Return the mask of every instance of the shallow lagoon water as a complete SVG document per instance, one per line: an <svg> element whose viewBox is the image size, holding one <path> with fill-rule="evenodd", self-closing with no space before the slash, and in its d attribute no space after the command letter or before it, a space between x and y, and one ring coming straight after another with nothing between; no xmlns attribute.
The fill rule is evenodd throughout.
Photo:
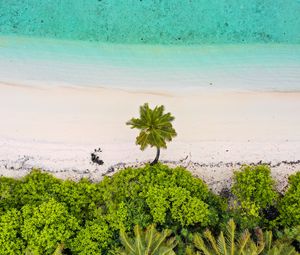
<svg viewBox="0 0 300 255"><path fill-rule="evenodd" d="M300 43L300 2L295 0L174 0L47 0L0 0L0 34L11 35L22 35L77 40L137 44L176 44L185 45L189 44L260 43Z"/></svg>
<svg viewBox="0 0 300 255"><path fill-rule="evenodd" d="M3 35L0 39L0 82L28 85L57 85L90 86L127 89L150 90L160 89L164 90L175 89L197 89L201 88L216 89L263 90L290 91L300 91L300 44L251 44L245 45L241 44L178 46L113 44L105 43L93 43L89 42L31 38L16 36L4 37Z"/></svg>
<svg viewBox="0 0 300 255"><path fill-rule="evenodd" d="M201 88L216 89L261 90L300 91L300 2L296 0L254 0L250 1L240 0L166 0L162 1L154 0L141 1L137 0L122 1L118 0L63 0L0 0L0 81L13 84L41 85L94 86L98 87L152 90Z"/></svg>

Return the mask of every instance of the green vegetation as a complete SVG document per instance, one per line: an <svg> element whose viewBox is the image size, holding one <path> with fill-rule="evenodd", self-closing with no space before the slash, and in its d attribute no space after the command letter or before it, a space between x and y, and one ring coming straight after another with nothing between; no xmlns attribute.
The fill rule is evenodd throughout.
<svg viewBox="0 0 300 255"><path fill-rule="evenodd" d="M198 250L205 254L259 254L263 249L263 244L260 239L257 246L250 238L251 235L247 229L240 236L236 232L236 226L233 220L229 220L224 234L222 230L217 239L215 238L210 230L206 230L204 233L205 241L200 234L195 234L194 239L194 244Z"/></svg>
<svg viewBox="0 0 300 255"><path fill-rule="evenodd" d="M149 106L146 102L144 105L140 107L140 118L133 118L126 123L126 124L131 126L131 128L136 128L141 130L139 135L136 138L136 144L140 146L141 150L145 150L148 146L152 147L156 147L157 151L156 156L154 160L151 165L157 164L160 154L160 148L167 148L166 142L172 141L172 138L176 136L177 134L171 123L175 118L169 113L164 114L164 105L157 106L153 109L149 108Z"/></svg>
<svg viewBox="0 0 300 255"><path fill-rule="evenodd" d="M285 195L279 204L279 209L281 217L281 221L284 226L295 226L300 225L300 172L297 172L296 174L289 177L289 188L285 194Z"/></svg>
<svg viewBox="0 0 300 255"><path fill-rule="evenodd" d="M273 242L273 238L272 231L268 231L264 233L261 229L257 228L255 229L256 240L251 239L251 233L247 229L242 233L240 234L236 232L236 225L232 219L230 219L226 227L225 234L222 230L217 239L214 236L210 230L206 230L204 233L205 240L199 234L195 234L194 241L195 247L203 253L196 252L195 255L200 254L210 255L221 254L228 254L233 255L237 254L252 255L264 254L266 255L285 254L294 255L298 254L293 247L290 242L281 240L279 239L275 242ZM192 250L188 250L188 254L192 255L193 254Z"/></svg>
<svg viewBox="0 0 300 255"><path fill-rule="evenodd" d="M210 244L214 239L217 244L225 248L221 241L226 239L226 250L232 250L233 240L235 249L239 249L243 238L249 236L250 241L247 246L259 250L262 244L264 248L261 254L296 254L290 244L299 249L300 234L299 219L299 172L289 178L289 188L283 196L278 195L274 188L274 183L270 176L270 170L265 166L249 167L245 166L235 173L232 191L233 201L212 193L203 181L192 176L190 172L180 167L172 169L159 163L153 166L149 165L139 169L128 168L120 171L111 177L105 177L100 183L93 183L86 179L76 182L69 180L61 180L39 170L34 170L22 179L15 179L0 177L0 254L6 255L19 254L47 255L58 254L87 255L111 254L140 254L134 251L129 253L130 247L143 250L143 254L165 254L161 251L170 249L168 254L203 254L203 247L212 248ZM276 217L270 219L266 210L271 207L277 212ZM255 227L268 228L262 237ZM161 240L159 253L155 253L155 243ZM223 254L212 250L210 254ZM226 224L231 217L236 223L232 221Z"/></svg>
<svg viewBox="0 0 300 255"><path fill-rule="evenodd" d="M173 231L166 229L164 229L162 233L158 232L152 223L144 232L137 224L134 228L135 237L131 238L126 234L124 230L121 230L120 234L120 238L122 243L125 248L120 254L125 255L133 255L137 254L144 255L175 255L174 249L176 246L176 242L175 238L169 238Z"/></svg>
<svg viewBox="0 0 300 255"><path fill-rule="evenodd" d="M152 223L156 223L166 228L181 229L182 227L196 224L199 229L207 226L217 224L223 207L227 207L221 201L221 199L214 195L203 182L202 180L192 177L191 173L180 167L171 169L164 165L158 164L154 166L147 165L143 168L135 169L127 169L116 174L111 178L105 178L100 184L103 195L106 210L110 215L110 219L114 224L118 228L132 229L135 224L145 227Z"/></svg>
<svg viewBox="0 0 300 255"><path fill-rule="evenodd" d="M25 205L21 210L22 214L23 223L21 227L21 233L22 237L28 248L35 253L40 254L50 254L54 252L54 247L59 243L64 243L72 237L73 237L74 233L79 227L78 221L73 215L69 215L67 207L51 198L49 201L45 202L38 206Z"/></svg>
<svg viewBox="0 0 300 255"><path fill-rule="evenodd" d="M234 209L235 213L239 215L240 224L245 228L252 228L258 225L261 225L264 218L263 213L265 209L275 205L278 198L278 195L275 189L275 183L272 179L269 167L263 165L258 166L243 166L240 171L236 171L234 174L234 183L232 188L232 192L235 197L234 205Z"/></svg>

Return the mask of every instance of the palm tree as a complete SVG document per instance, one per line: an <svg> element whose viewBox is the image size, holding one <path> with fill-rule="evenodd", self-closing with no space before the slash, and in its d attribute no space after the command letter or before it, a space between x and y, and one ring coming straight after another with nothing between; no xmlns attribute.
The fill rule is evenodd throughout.
<svg viewBox="0 0 300 255"><path fill-rule="evenodd" d="M145 105L140 106L140 118L133 118L126 123L126 124L131 126L131 128L136 128L141 130L139 134L136 138L136 144L140 146L141 150L145 150L148 146L152 147L156 147L157 151L154 161L150 164L153 165L157 163L160 155L160 148L167 148L166 142L171 141L177 134L171 123L175 118L169 113L164 113L164 105L157 106L153 109L149 108L148 103L143 104Z"/></svg>
<svg viewBox="0 0 300 255"><path fill-rule="evenodd" d="M199 249L201 252L194 253L191 248L187 249L187 255L198 255L202 254L207 255L279 255L283 254L290 255L296 255L298 254L293 246L291 246L291 240L279 239L274 242L273 240L272 231L267 231L264 233L259 227L255 231L257 241L254 241L251 237L250 231L246 230L240 235L236 232L236 226L232 218L227 224L226 228L225 233L221 232L217 239L212 235L211 231L207 230L204 233L205 241L199 234L195 234L194 239L194 243L197 249Z"/></svg>
<svg viewBox="0 0 300 255"><path fill-rule="evenodd" d="M135 237L130 239L125 232L121 230L120 234L120 238L124 248L120 253L122 255L175 255L175 252L173 250L177 245L175 237L169 238L172 232L171 230L166 229L161 233L156 230L155 225L151 224L144 232L137 224L134 229Z"/></svg>
<svg viewBox="0 0 300 255"><path fill-rule="evenodd" d="M291 246L292 240L290 239L285 237L278 239L275 241L273 241L273 236L272 231L266 231L264 235L265 244L265 248L263 253L261 254L272 255L278 255L282 254L289 255L295 255L299 254L292 245ZM256 235L258 235L257 232Z"/></svg>
<svg viewBox="0 0 300 255"><path fill-rule="evenodd" d="M200 235L198 234L195 235L194 240L195 245L203 254L208 255L222 255L229 254L227 255L246 254L251 254L255 255L260 253L264 248L264 243L258 238L258 244L256 244L252 241L250 237L251 235L247 229L239 236L236 232L236 226L232 218L227 224L225 234L222 230L217 240L212 234L211 231L207 230L204 232L204 236L208 243L208 246ZM199 252L195 254L200 254Z"/></svg>

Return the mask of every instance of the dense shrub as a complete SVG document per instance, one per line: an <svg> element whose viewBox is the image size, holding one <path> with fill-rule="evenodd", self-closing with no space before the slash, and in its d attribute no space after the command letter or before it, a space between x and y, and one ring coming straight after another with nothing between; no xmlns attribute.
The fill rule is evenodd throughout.
<svg viewBox="0 0 300 255"><path fill-rule="evenodd" d="M270 206L274 205L278 197L276 190L275 192L274 182L271 177L270 172L270 167L263 165L257 166L243 166L240 171L236 171L234 174L234 183L232 188L232 192L235 197L235 208L236 218L239 218L240 223L243 228L254 227L258 225L262 219L263 210Z"/></svg>
<svg viewBox="0 0 300 255"><path fill-rule="evenodd" d="M56 189L54 195L55 198L62 203L64 203L68 208L70 213L74 216L79 220L80 220L83 225L86 220L94 220L94 212L99 206L103 204L102 199L101 191L99 189L99 185L95 183L91 183L88 179L81 179L78 183L70 180L67 180L61 183Z"/></svg>
<svg viewBox="0 0 300 255"><path fill-rule="evenodd" d="M86 179L82 179L78 182L67 180L63 181L54 177L51 174L45 173L38 169L34 169L27 175L19 180L13 180L15 179L1 177L0 182L0 205L2 210L7 210L11 208L21 208L25 205L39 205L44 202L54 199L65 205L71 214L80 220L84 221L90 219L93 212L101 202L102 197L97 184L92 183Z"/></svg>
<svg viewBox="0 0 300 255"><path fill-rule="evenodd" d="M0 254L5 255L21 255L25 245L23 241L20 237L20 232L21 232L20 228L22 225L22 219L21 214L18 210L14 209L13 209L9 211L0 216Z"/></svg>
<svg viewBox="0 0 300 255"><path fill-rule="evenodd" d="M25 205L39 205L44 202L47 202L50 198L55 198L55 194L63 182L62 180L58 179L51 175L47 173L42 173L39 169L34 169L32 172L21 179L17 181L13 187L13 196L16 202L17 209Z"/></svg>
<svg viewBox="0 0 300 255"><path fill-rule="evenodd" d="M97 211L97 203L101 204L101 192L97 191L98 184L94 184L84 178L78 182L68 180L64 181L58 179L49 174L41 172L40 170L33 170L30 174L18 180L2 177L0 180L0 190L1 194L0 201L2 216L0 220L0 232L2 232L2 236L0 236L0 242L6 243L4 250L9 251L8 246L11 242L12 247L16 248L11 254L18 254L17 250L21 250L19 254L24 254L25 251L31 254L52 254L59 243L64 243L67 248L71 239L75 239L71 243L73 248L76 241L76 234L81 236L84 230L89 229L96 235L95 239L99 241L97 245L101 248L100 233L91 228L89 219L93 219ZM10 225L4 220L13 213L19 219L15 221L15 225ZM117 243L106 237L105 243L112 242ZM81 246L77 243L77 248L74 252L80 251ZM88 247L88 234L87 236L85 245ZM112 235L110 231L107 236ZM11 253L0 253L1 254L9 254Z"/></svg>
<svg viewBox="0 0 300 255"><path fill-rule="evenodd" d="M69 180L60 180L49 174L34 170L26 176L17 180L0 176L0 254L52 254L56 248L64 247L66 254L82 255L87 254L93 255L100 254L116 254L121 245L119 233L125 231L132 234L134 226L138 225L144 228L154 223L160 233L165 229L170 229L175 236L177 245L175 250L176 254L184 254L187 245L192 243L194 232L200 232L208 227L217 233L230 215L227 211L227 201L223 201L219 196L213 194L202 180L192 177L191 173L180 167L172 169L164 165L159 164L154 166L147 165L137 169L130 168L122 170L111 177L106 177L99 183L93 183L86 179L76 182ZM235 172L233 190L236 204L229 213L235 216L239 227L250 227L265 224L265 209L271 206L277 206L277 194L274 190L269 168L264 166L254 167L244 167L241 172ZM278 202L281 216L272 223L276 224L281 223L276 236L285 235L294 244L299 235L299 185L300 173L290 177L290 186L282 200ZM284 225L289 227L297 226L283 231Z"/></svg>
<svg viewBox="0 0 300 255"><path fill-rule="evenodd" d="M295 226L300 225L300 171L295 174L290 176L289 179L289 187L287 191L281 201L279 205L279 210L281 215L280 220L281 218L281 223L285 226Z"/></svg>
<svg viewBox="0 0 300 255"><path fill-rule="evenodd" d="M1 177L0 178L0 213L8 210L11 208L17 207L18 205L18 203L15 197L14 191L15 185L19 182L16 180L11 178Z"/></svg>
<svg viewBox="0 0 300 255"><path fill-rule="evenodd" d="M62 204L57 202L53 199L51 199L47 202L43 202L40 206L35 206L27 205L22 208L23 224L21 228L21 233L22 237L26 242L31 251L33 251L39 254L52 254L59 243L66 243L70 238L74 236L75 230L78 230L79 227L77 219L71 215L69 215L67 208Z"/></svg>
<svg viewBox="0 0 300 255"><path fill-rule="evenodd" d="M183 188L179 187L167 187L169 188L161 187L151 187L148 192L146 198L146 202L149 207L153 222L164 224L170 219L173 221L178 222L183 226L192 225L198 223L205 227L210 221L211 215L218 216L209 211L209 206L204 202L200 199L191 195L189 191Z"/></svg>
<svg viewBox="0 0 300 255"><path fill-rule="evenodd" d="M206 185L199 179L192 177L191 173L182 168L171 169L163 165L157 165L153 166L147 165L145 168L133 169L129 168L116 174L111 178L105 178L100 184L103 195L103 201L105 201L105 209L109 216L109 220L114 227L118 229L124 228L130 230L136 224L145 227L152 223L157 223L166 228L171 227L175 227L180 228L184 226L193 225L200 227L204 227L210 225L214 225L218 222L223 210L221 200L211 193Z"/></svg>
<svg viewBox="0 0 300 255"><path fill-rule="evenodd" d="M56 248L58 244L67 242L75 233L79 226L77 221L74 217L69 215L66 207L52 199L47 202L44 202L38 206L32 205L25 205L20 211L16 209L9 210L0 217L0 254L24 254L27 252L31 252L33 254L52 254Z"/></svg>
<svg viewBox="0 0 300 255"><path fill-rule="evenodd" d="M191 230L202 229L207 226L213 226L217 224L225 207L220 198L210 192L207 186L199 179L195 178L186 170L182 168L171 169L164 165L148 166L143 168L135 169L130 168L123 170L111 177L106 177L101 183L92 183L85 179L75 182L68 180L64 181L57 179L51 175L38 170L34 170L26 176L18 180L1 177L0 182L1 201L0 201L2 218L0 222L2 234L0 241L13 248L8 249L17 255L18 251L36 253L51 254L59 243L64 243L66 248L74 254L104 254L120 244L118 239L119 231L122 229L131 231L136 224L145 227L153 223L158 223L161 229L170 227L180 235L182 227L187 227ZM9 226L5 219L12 213L16 219Z"/></svg>
<svg viewBox="0 0 300 255"><path fill-rule="evenodd" d="M96 221L87 222L85 227L80 230L75 239L71 241L70 247L72 251L72 254L85 255L95 255L104 254L108 250L112 249L111 244L115 242L113 242L113 235L107 223L103 221L95 220Z"/></svg>

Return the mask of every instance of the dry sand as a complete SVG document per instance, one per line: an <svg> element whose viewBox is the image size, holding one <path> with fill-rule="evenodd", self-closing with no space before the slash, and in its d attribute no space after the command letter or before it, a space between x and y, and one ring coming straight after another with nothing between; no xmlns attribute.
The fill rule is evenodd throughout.
<svg viewBox="0 0 300 255"><path fill-rule="evenodd" d="M300 92L247 92L203 90L195 91L161 91L157 92L143 91L136 92L113 89L91 88L77 88L58 86L24 86L17 83L13 84L0 83L0 173L5 176L19 177L27 173L33 167L43 168L59 177L77 179L83 177L99 180L105 175L109 175L126 165L140 165L153 158L155 151L151 149L141 152L134 142L138 131L130 129L125 123L130 118L138 115L138 106L148 101L152 105L163 104L176 118L174 125L178 134L167 150L163 150L161 158L169 164L186 166L193 174L202 178L216 191L229 186L233 170L239 168L241 164L266 162L272 166L272 175L276 178L279 190L283 190L286 184L286 176L300 169ZM91 152L100 147L102 152L95 153L105 162L101 167L91 161Z"/></svg>

